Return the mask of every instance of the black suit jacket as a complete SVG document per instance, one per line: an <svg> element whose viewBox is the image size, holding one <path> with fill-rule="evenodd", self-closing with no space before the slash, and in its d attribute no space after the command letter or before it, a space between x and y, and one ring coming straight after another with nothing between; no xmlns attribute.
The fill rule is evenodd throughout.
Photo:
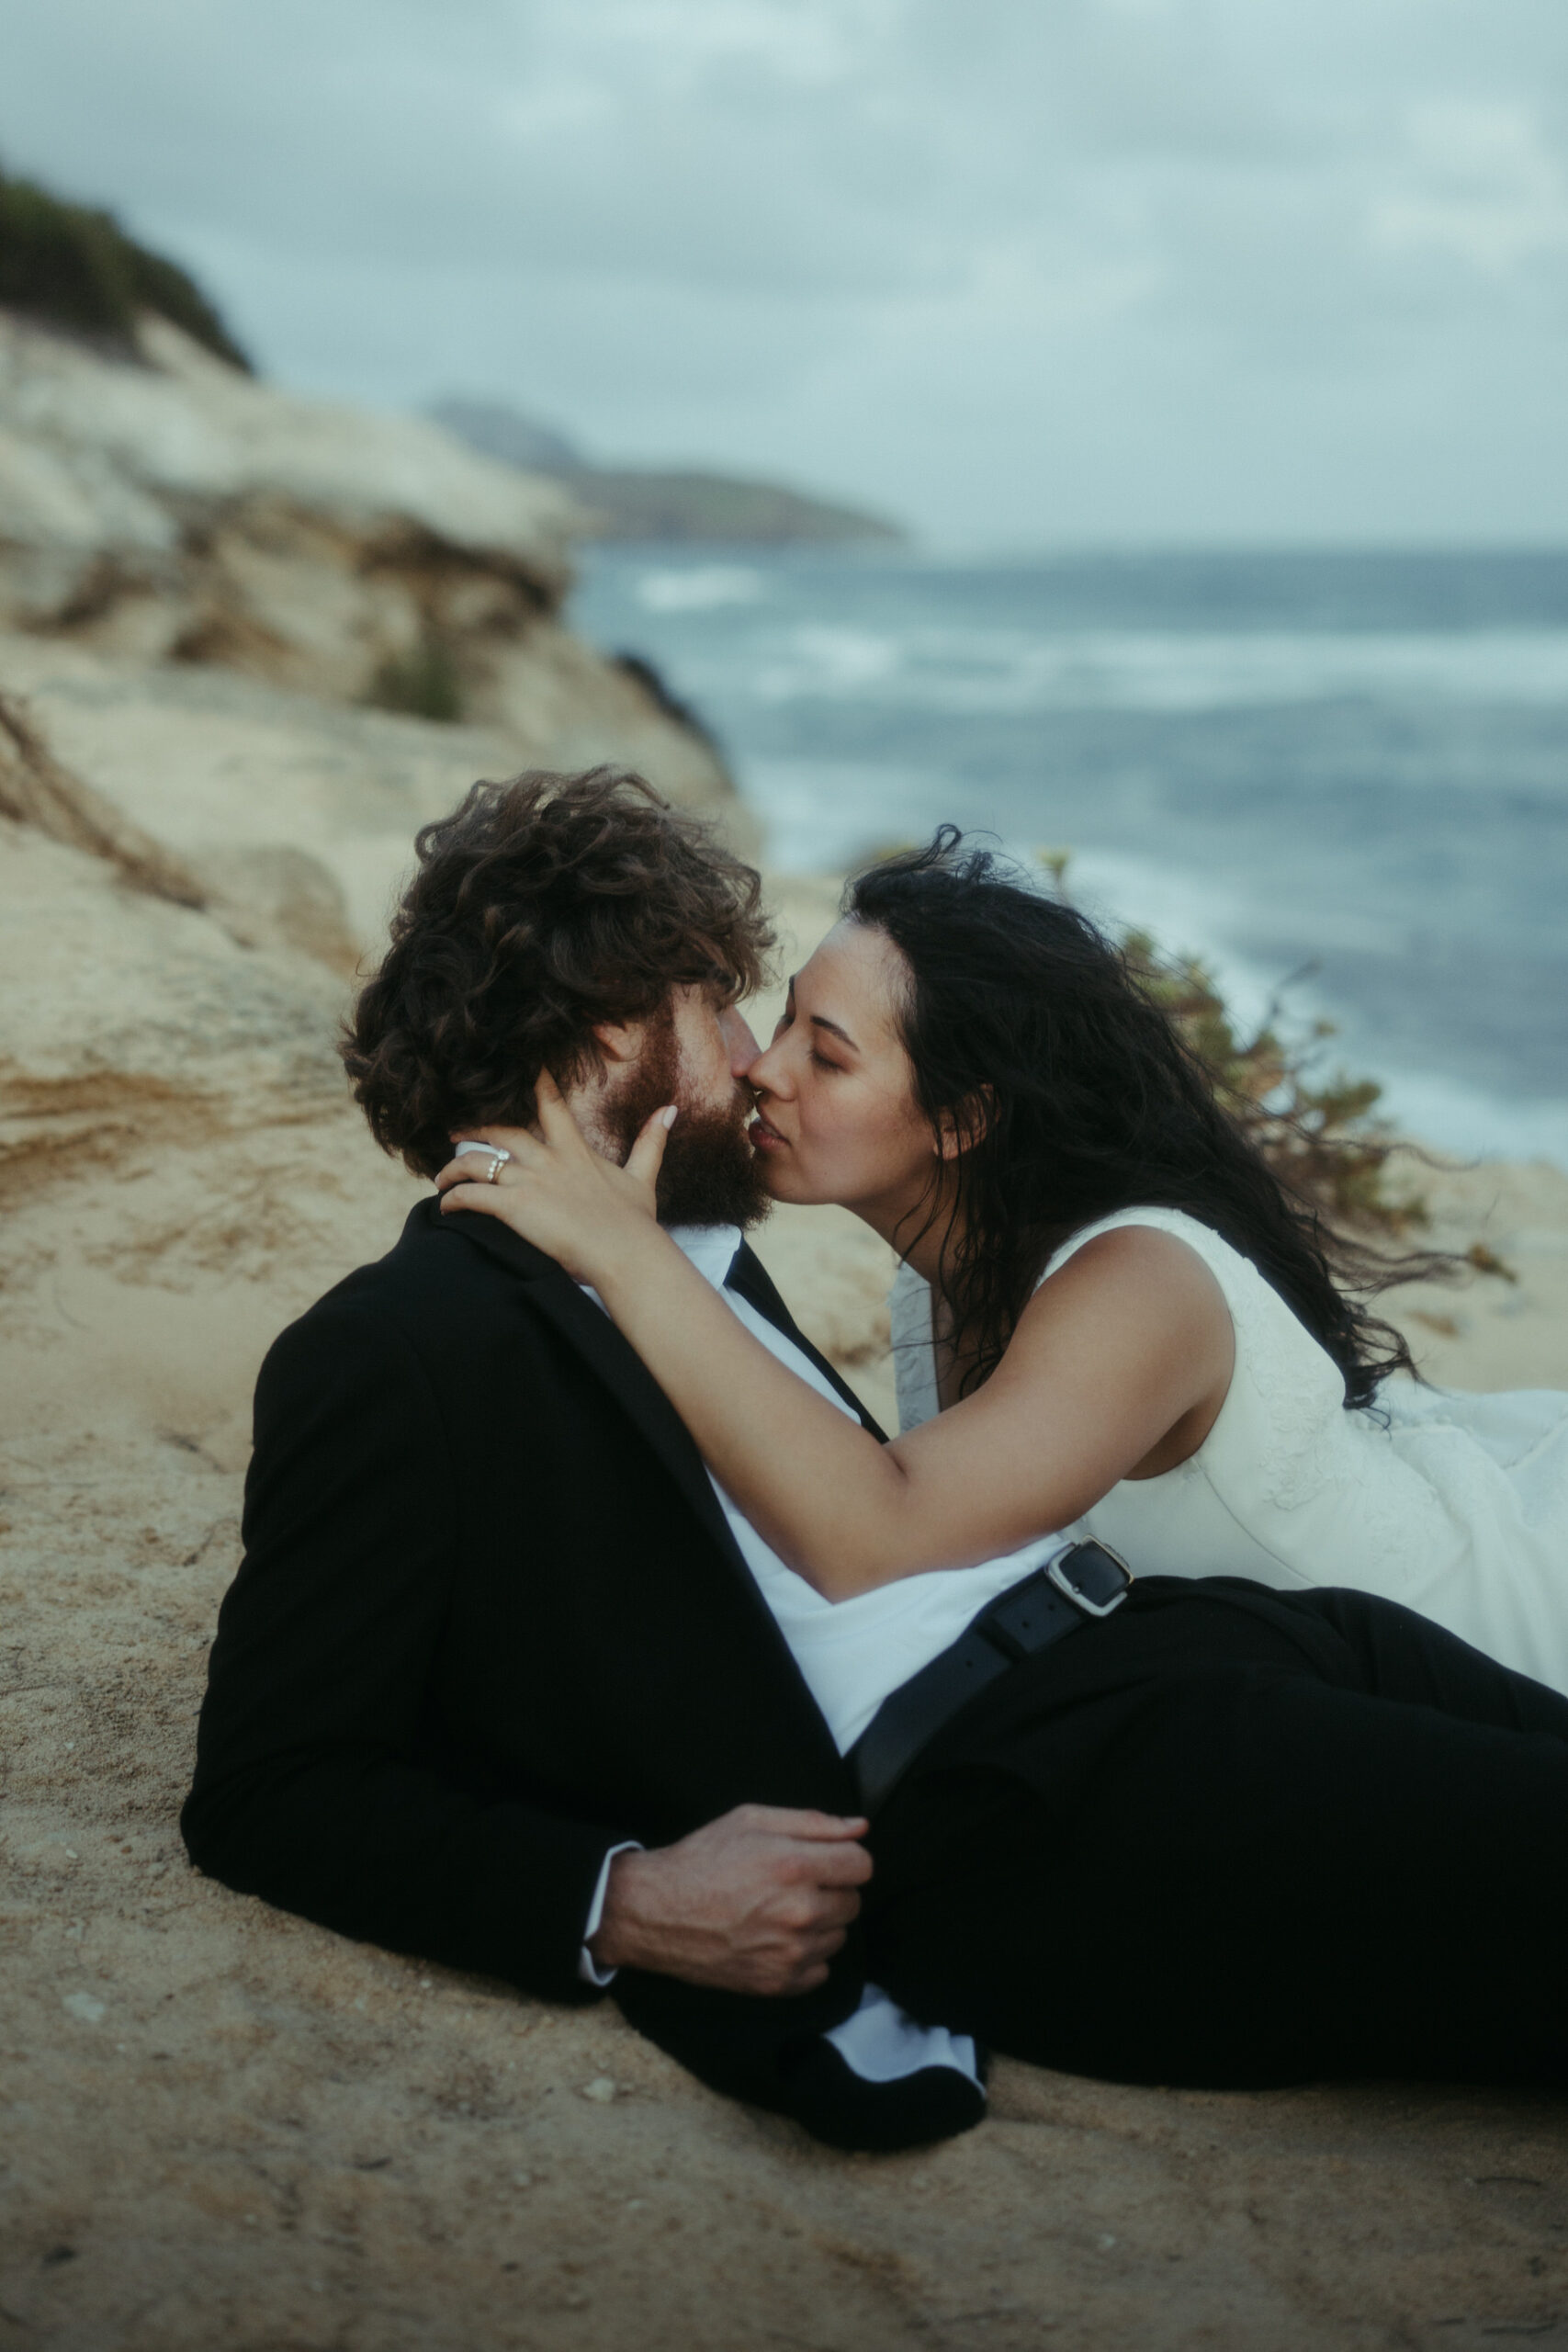
<svg viewBox="0 0 1568 2352"><path fill-rule="evenodd" d="M197 1865L228 1883L354 1936L502 1978L558 2001L592 1999L577 1973L583 1927L606 1848L621 1839L667 1843L743 1802L852 1812L855 1792L823 1721L734 1543L695 1448L665 1396L609 1320L558 1266L493 1219L441 1214L434 1201L416 1206L390 1255L348 1277L277 1340L261 1371L244 1520L244 1559L220 1613L183 1832ZM623 1971L615 1996L636 2023L717 2087L803 2115L817 2130L860 2143L932 2135L930 2119L869 2124L811 2111L839 2096L821 2071L819 2032L854 2008L863 1979L853 1937L819 1993L783 2002L699 1991L666 1977ZM746 1250L738 1282L864 1412L795 1329L760 1263Z"/></svg>

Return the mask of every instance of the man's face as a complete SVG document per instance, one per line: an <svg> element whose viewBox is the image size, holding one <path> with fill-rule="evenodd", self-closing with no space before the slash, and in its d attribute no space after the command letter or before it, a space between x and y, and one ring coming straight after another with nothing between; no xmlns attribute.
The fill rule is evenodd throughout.
<svg viewBox="0 0 1568 2352"><path fill-rule="evenodd" d="M771 1206L747 1133L754 1101L743 1075L758 1054L758 1044L741 1012L709 988L685 984L676 987L665 1010L641 1026L640 1048L606 1089L598 1111L604 1139L623 1160L647 1120L664 1104L675 1102L681 1114L668 1141L658 1186L659 1216L664 1225L754 1225Z"/></svg>

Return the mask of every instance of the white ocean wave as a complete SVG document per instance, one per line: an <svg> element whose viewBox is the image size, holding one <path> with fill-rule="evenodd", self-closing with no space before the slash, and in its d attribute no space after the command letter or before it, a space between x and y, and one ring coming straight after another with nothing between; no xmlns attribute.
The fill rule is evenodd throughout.
<svg viewBox="0 0 1568 2352"><path fill-rule="evenodd" d="M636 582L632 593L642 606L650 612L671 615L699 612L758 603L767 591L762 574L754 569L710 564L663 568L647 572Z"/></svg>
<svg viewBox="0 0 1568 2352"><path fill-rule="evenodd" d="M998 629L919 628L898 633L807 623L762 646L745 683L757 698L774 703L813 698L885 701L953 713L998 714L1063 709L1122 709L1177 714L1368 697L1544 706L1568 705L1568 629L1524 628L1454 632L1246 632L1070 630L1043 635Z"/></svg>
<svg viewBox="0 0 1568 2352"><path fill-rule="evenodd" d="M906 649L892 636L843 627L807 625L792 630L782 652L753 674L753 689L763 701L786 701L813 694L852 698L881 687L897 687L901 700L908 664Z"/></svg>

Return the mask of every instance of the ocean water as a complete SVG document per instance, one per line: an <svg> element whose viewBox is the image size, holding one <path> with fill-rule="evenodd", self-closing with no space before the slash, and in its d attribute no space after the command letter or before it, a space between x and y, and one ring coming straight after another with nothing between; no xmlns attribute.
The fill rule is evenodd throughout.
<svg viewBox="0 0 1568 2352"><path fill-rule="evenodd" d="M1407 1129L1461 1154L1568 1157L1568 552L1136 554L998 561L789 551L775 555L627 547L592 550L574 605L577 625L601 645L646 656L716 732L782 870L832 869L953 820L1021 852L1067 850L1071 894L1105 922L1146 926L1168 946L1205 956L1244 1018L1258 1017L1285 983L1286 1018L1336 1023L1323 1063L1382 1080L1387 1110Z"/></svg>

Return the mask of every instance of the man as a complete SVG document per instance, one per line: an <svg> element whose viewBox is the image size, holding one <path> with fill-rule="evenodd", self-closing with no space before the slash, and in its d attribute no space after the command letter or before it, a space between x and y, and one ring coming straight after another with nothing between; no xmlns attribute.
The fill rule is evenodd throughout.
<svg viewBox="0 0 1568 2352"><path fill-rule="evenodd" d="M824 2137L867 2147L938 2137L983 2111L971 2046L866 1997L856 1914L871 1869L854 1789L683 1428L599 1306L548 1260L488 1219L441 1216L434 1198L413 1210L396 1250L341 1284L276 1341L259 1377L242 1567L220 1618L185 1830L194 1860L228 1883L351 1934L578 2002L611 1984L626 2015L716 2086L797 2115ZM420 836L421 869L394 922L389 955L359 1000L344 1057L377 1138L433 1175L464 1127L532 1117L536 1079L548 1068L607 1154L621 1156L653 1107L679 1098L685 1112L660 1179L664 1221L698 1238L751 1223L763 1205L743 1126L750 1103L739 1076L758 1048L736 1009L770 945L755 875L637 780L603 774L477 787L454 817ZM859 1414L849 1391L799 1334L739 1231L717 1272L743 1312Z"/></svg>
<svg viewBox="0 0 1568 2352"><path fill-rule="evenodd" d="M716 2086L785 2111L841 2145L894 2146L965 2128L982 2110L971 2035L1042 2062L1123 2078L1226 2085L1357 2071L1561 2080L1568 2068L1556 1855L1568 1813L1568 1704L1390 1605L1339 1592L1285 1597L1232 1580L1146 1579L1128 1597L1113 1564L1065 1547L962 1572L848 1758L828 1731L774 1558L712 1484L678 1419L591 1295L500 1222L430 1204L416 1208L396 1250L341 1284L276 1342L259 1380L243 1567L222 1611L185 1830L195 1860L231 1883L352 1934L574 2001L611 1989L629 2018ZM634 780L603 775L479 787L452 820L426 830L385 964L360 998L344 1058L378 1138L433 1174L465 1130L530 1124L547 1069L598 1150L617 1159L660 1103L681 1104L660 1179L660 1216L758 1338L859 1411L795 1328L739 1232L758 1207L739 1082L756 1049L736 1009L765 946L756 877Z"/></svg>

